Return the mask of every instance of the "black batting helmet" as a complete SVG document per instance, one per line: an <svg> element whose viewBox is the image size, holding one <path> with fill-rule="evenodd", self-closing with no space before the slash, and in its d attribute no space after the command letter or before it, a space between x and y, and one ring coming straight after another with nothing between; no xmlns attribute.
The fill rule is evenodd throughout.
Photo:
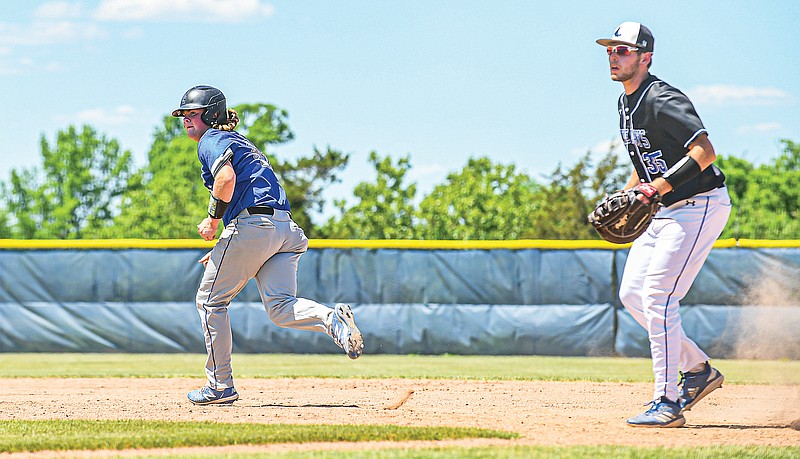
<svg viewBox="0 0 800 459"><path fill-rule="evenodd" d="M205 109L201 116L202 121L206 124L210 126L214 124L223 124L227 122L227 114L226 99L223 93L219 89L206 85L198 85L187 90L183 96L179 108L172 111L172 116L178 117L182 115L182 111L203 108Z"/></svg>

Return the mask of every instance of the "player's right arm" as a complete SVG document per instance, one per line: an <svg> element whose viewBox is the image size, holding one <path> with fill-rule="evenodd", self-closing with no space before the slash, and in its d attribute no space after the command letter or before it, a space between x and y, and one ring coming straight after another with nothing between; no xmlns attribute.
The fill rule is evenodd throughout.
<svg viewBox="0 0 800 459"><path fill-rule="evenodd" d="M229 203L233 197L236 181L236 175L230 161L226 161L225 163L218 167L215 173L213 186L211 191L212 199L216 199L218 202ZM198 232L203 239L207 241L213 240L217 232L220 218L215 218L209 215L198 226Z"/></svg>
<svg viewBox="0 0 800 459"><path fill-rule="evenodd" d="M650 203L651 198L660 199L661 196L668 191L663 191L665 183L668 187L669 184L659 177L649 183L642 183L635 169L634 169L629 180L624 189L625 190L636 188L637 194L637 199L646 204Z"/></svg>
<svg viewBox="0 0 800 459"><path fill-rule="evenodd" d="M638 175L635 169L634 169L627 183L624 187L623 189L626 190L636 187L640 182L639 176Z"/></svg>
<svg viewBox="0 0 800 459"><path fill-rule="evenodd" d="M230 161L228 161L221 166L214 176L214 184L211 192L216 198L226 202L230 202L233 196L236 182L236 175Z"/></svg>

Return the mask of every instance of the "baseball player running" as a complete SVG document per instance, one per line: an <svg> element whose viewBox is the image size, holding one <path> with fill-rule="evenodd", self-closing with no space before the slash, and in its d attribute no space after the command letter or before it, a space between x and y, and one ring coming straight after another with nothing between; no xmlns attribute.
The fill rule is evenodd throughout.
<svg viewBox="0 0 800 459"><path fill-rule="evenodd" d="M684 412L690 410L697 402L722 385L724 376L708 363L709 358L685 333L682 327L679 306L728 220L731 210L730 199L724 184L725 177L713 163L716 156L706 130L689 99L681 92L650 73L654 48L653 35L647 27L635 22L625 22L618 27L611 38L598 39L597 43L607 48L611 79L622 83L624 90L619 99L620 133L634 167L625 189L637 188L643 201L658 195L662 197L662 205L645 233L635 240L629 251L620 286L620 300L632 316L648 333L655 381L653 399L647 412L627 420L628 425L648 427L679 427L685 424Z"/></svg>
<svg viewBox="0 0 800 459"><path fill-rule="evenodd" d="M256 279L262 301L271 320L278 326L326 333L353 359L359 358L363 349L363 340L349 305L337 304L333 309L311 300L296 297L296 276L299 258L308 248L308 240L303 231L292 219L285 193L265 155L245 137L233 130L239 121L236 111L226 108L226 99L220 89L202 85L191 88L183 96L179 106L171 114L182 118L188 137L197 142L203 180L210 193L208 216L197 226L199 235L206 241L214 240L220 220L225 225L220 238L212 250L199 260L206 267L196 297L208 355L205 367L208 383L201 388L188 393L189 401L199 405L231 403L239 398L233 382L231 363L232 338L227 306L252 278Z"/></svg>

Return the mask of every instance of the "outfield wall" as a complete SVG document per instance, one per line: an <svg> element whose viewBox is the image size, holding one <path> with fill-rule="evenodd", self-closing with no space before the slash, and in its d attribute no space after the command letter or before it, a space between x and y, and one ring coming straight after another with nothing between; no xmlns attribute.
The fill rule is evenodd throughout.
<svg viewBox="0 0 800 459"><path fill-rule="evenodd" d="M616 296L618 278L627 257L627 248L594 241L312 241L310 251L301 259L298 277L298 294L328 304L351 303L365 338L365 353L568 355L572 356L603 355L649 356L646 334L620 306ZM205 352L193 296L203 270L197 260L210 248L207 244L190 241L122 241L0 241L0 352ZM800 242L719 241L683 303L681 310L687 334L716 358L800 358ZM277 328L263 310L255 283L251 282L230 306L235 353L340 353L328 337L318 333Z"/></svg>

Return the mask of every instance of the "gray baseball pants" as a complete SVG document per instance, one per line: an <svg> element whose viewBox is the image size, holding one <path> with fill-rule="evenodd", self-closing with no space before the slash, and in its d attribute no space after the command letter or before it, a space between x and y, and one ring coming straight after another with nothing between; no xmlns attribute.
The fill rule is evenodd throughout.
<svg viewBox="0 0 800 459"><path fill-rule="evenodd" d="M314 331L329 334L333 309L312 300L296 297L297 284L296 277L299 258L308 248L308 240L303 231L292 219L288 212L275 210L273 215L251 215L245 210L226 226L212 251L196 296L196 302L203 329L208 356L205 368L210 388L218 390L233 386L231 362L232 338L228 309L229 304L246 285L251 278L255 278L264 307L271 320L280 327Z"/></svg>

